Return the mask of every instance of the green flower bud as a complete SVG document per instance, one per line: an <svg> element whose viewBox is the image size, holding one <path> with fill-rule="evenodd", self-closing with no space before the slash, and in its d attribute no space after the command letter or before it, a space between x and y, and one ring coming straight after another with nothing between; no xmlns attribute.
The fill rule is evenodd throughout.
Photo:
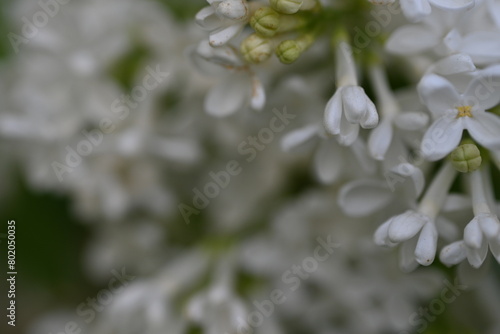
<svg viewBox="0 0 500 334"><path fill-rule="evenodd" d="M273 37L278 30L280 23L280 15L276 11L269 7L263 7L258 9L250 19L250 24L255 31L259 34L266 37Z"/></svg>
<svg viewBox="0 0 500 334"><path fill-rule="evenodd" d="M281 13L286 14L293 14L299 11L304 1L300 0L270 0L270 4L272 8Z"/></svg>
<svg viewBox="0 0 500 334"><path fill-rule="evenodd" d="M280 43L281 44L277 47L276 53L280 61L285 64L289 64L292 63L298 59L302 52L302 49L295 40L287 40Z"/></svg>
<svg viewBox="0 0 500 334"><path fill-rule="evenodd" d="M311 46L315 39L314 34L306 34L301 36L295 40L286 40L280 43L276 50L276 54L280 61L285 64L290 64L297 60L301 54Z"/></svg>
<svg viewBox="0 0 500 334"><path fill-rule="evenodd" d="M471 172L477 170L481 165L482 160L479 149L476 145L472 144L462 144L455 149L451 154L451 159L452 163L456 170L463 173Z"/></svg>
<svg viewBox="0 0 500 334"><path fill-rule="evenodd" d="M245 39L240 46L240 50L243 56L248 62L256 64L262 62L266 60L271 56L272 52L272 46L271 42L267 39L260 36L256 34L252 34Z"/></svg>

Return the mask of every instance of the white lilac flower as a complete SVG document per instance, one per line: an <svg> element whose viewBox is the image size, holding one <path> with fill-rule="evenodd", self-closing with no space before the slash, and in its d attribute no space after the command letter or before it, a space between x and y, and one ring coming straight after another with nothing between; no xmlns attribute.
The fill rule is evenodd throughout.
<svg viewBox="0 0 500 334"><path fill-rule="evenodd" d="M393 150L397 149L397 152L392 152L393 156L407 156L408 152L401 145L404 141L402 135L407 134L412 131L419 131L424 129L428 122L428 117L424 112L414 111L402 112L398 102L390 87L384 70L379 66L373 66L370 71L370 75L377 99L377 108L381 115L381 120L377 127L371 131L368 140L368 149L370 154L374 159L393 163L392 159L387 159L386 155L391 146ZM389 168L394 167L389 164Z"/></svg>
<svg viewBox="0 0 500 334"><path fill-rule="evenodd" d="M234 48L227 46L216 48L212 48L206 41L202 41L191 53L191 58L195 65L203 72L216 72L222 70L225 77L218 83L214 85L206 95L204 104L206 112L213 116L222 117L230 115L250 104L251 108L257 110L261 110L265 104L265 92L262 83L254 72L250 69L249 65L242 61ZM214 68L216 66L221 68Z"/></svg>
<svg viewBox="0 0 500 334"><path fill-rule="evenodd" d="M328 135L321 124L311 124L287 133L282 139L281 144L283 151L292 151L308 142L313 140L318 142L314 154L313 167L315 174L321 183L330 184L335 182L341 177L352 172L356 175L364 174L369 175L374 173L376 169L375 163L367 154L366 144L359 138L356 140L347 148L340 146L336 140ZM345 166L352 166L350 171L345 170Z"/></svg>
<svg viewBox="0 0 500 334"><path fill-rule="evenodd" d="M324 116L324 125L327 133L334 135L340 144L344 146L349 146L353 144L358 137L360 126L364 128L374 128L378 123L378 114L375 106L366 94L363 88L359 86L355 67L355 63L351 46L345 42L345 38L338 38L339 43L336 47L336 69L337 89L333 96L326 105Z"/></svg>
<svg viewBox="0 0 500 334"><path fill-rule="evenodd" d="M93 333L100 334L122 333L127 334L136 333L138 329L147 333L163 333L167 327L170 334L178 334L185 333L189 325L188 319L184 316L178 301L179 297L195 288L207 270L209 258L205 252L195 248L187 251L170 260L167 265L158 269L155 274L148 278L144 278L126 268L121 268L121 274L126 273L125 280L128 276L130 281L125 281L119 293L115 296L115 302L109 305L102 311L102 315L90 324ZM109 268L108 275L112 270L117 268Z"/></svg>
<svg viewBox="0 0 500 334"><path fill-rule="evenodd" d="M423 173L420 169L408 163L403 163L394 167L386 172L383 179L365 178L359 178L347 183L340 189L338 201L340 207L345 214L352 217L364 217L386 208L391 204L397 203L397 207L403 206L410 207L415 205L417 199L422 192L425 184Z"/></svg>
<svg viewBox="0 0 500 334"><path fill-rule="evenodd" d="M469 55L462 53L454 54L443 58L429 66L425 72L427 74L434 73L443 76L447 76L460 73L465 73L475 71L476 67L472 59Z"/></svg>
<svg viewBox="0 0 500 334"><path fill-rule="evenodd" d="M209 42L211 46L221 46L225 44L240 33L248 22L250 15L250 4L245 0L206 0L210 5L200 10L196 15L196 22L202 27L210 31Z"/></svg>
<svg viewBox="0 0 500 334"><path fill-rule="evenodd" d="M500 88L496 82L500 77L500 66L493 66L477 71L462 95L459 93L452 83L443 77L434 74L426 75L418 85L420 95L423 102L433 115L434 121L427 131L422 141L421 149L424 156L430 160L437 160L444 157L457 147L462 137L463 130L466 130L477 143L491 150L500 150L500 138L498 134L500 130L500 117L486 110L496 106L500 101Z"/></svg>
<svg viewBox="0 0 500 334"><path fill-rule="evenodd" d="M456 176L457 172L450 162L446 162L434 179L421 200L416 210L410 210L397 216L392 217L380 226L375 233L374 238L376 244L394 247L402 242L400 265L403 270L410 271L416 268L418 264L427 266L431 264L434 260L437 249L438 232L436 225L436 220L445 202L450 187Z"/></svg>
<svg viewBox="0 0 500 334"><path fill-rule="evenodd" d="M456 1L450 0L399 0L401 8L406 18L410 21L414 22L419 21L430 14L432 10L432 6L443 9L447 10L451 10L468 9L474 6L476 0L460 0ZM368 0L375 4L379 4L388 5L393 3L397 0Z"/></svg>
<svg viewBox="0 0 500 334"><path fill-rule="evenodd" d="M247 314L246 306L234 291L235 277L234 259L231 259L231 254L222 258L217 264L214 269L213 283L208 288L192 297L189 301L187 307L187 315L189 319L200 325L206 334L237 333L243 325L242 321L246 320Z"/></svg>
<svg viewBox="0 0 500 334"><path fill-rule="evenodd" d="M467 225L464 230L463 240L457 241L443 248L440 254L440 258L442 262L448 265L452 265L460 263L466 258L472 267L477 268L481 266L485 260L489 250L500 264L500 222L496 213L495 201L493 197L492 185L487 175L488 170L483 168L482 170L476 170L469 175L470 187L472 194L474 217Z"/></svg>
<svg viewBox="0 0 500 334"><path fill-rule="evenodd" d="M423 21L416 24L405 25L397 28L390 36L385 46L388 51L394 54L405 56L419 54L429 51L438 56L447 56L457 53L467 54L471 57L475 64L480 65L490 64L500 60L500 30L492 24L480 26L475 23L491 22L489 18L477 11L466 11L462 10L448 11L436 9Z"/></svg>

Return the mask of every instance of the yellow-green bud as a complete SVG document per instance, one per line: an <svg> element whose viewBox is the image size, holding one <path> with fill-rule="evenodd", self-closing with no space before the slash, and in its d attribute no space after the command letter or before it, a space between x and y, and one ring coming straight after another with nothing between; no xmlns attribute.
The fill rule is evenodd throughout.
<svg viewBox="0 0 500 334"><path fill-rule="evenodd" d="M304 1L300 0L269 0L270 4L272 8L281 13L286 14L293 14L299 11Z"/></svg>
<svg viewBox="0 0 500 334"><path fill-rule="evenodd" d="M294 40L286 40L279 44L279 45L276 50L276 54L281 62L285 64L289 64L292 63L298 59L302 52L302 49L298 43Z"/></svg>
<svg viewBox="0 0 500 334"><path fill-rule="evenodd" d="M452 163L456 170L463 173L471 172L477 170L481 165L482 160L479 149L476 145L472 144L462 144L455 149L451 154L451 159Z"/></svg>
<svg viewBox="0 0 500 334"><path fill-rule="evenodd" d="M281 62L285 64L290 64L297 60L301 54L311 46L315 40L315 34L306 34L301 36L294 40L285 40L279 44L276 50L276 54Z"/></svg>
<svg viewBox="0 0 500 334"><path fill-rule="evenodd" d="M276 12L276 11L269 7L261 7L253 15L250 20L250 24L255 31L259 34L266 37L273 37L278 30L280 23L280 14Z"/></svg>
<svg viewBox="0 0 500 334"><path fill-rule="evenodd" d="M245 39L240 46L240 50L243 56L248 62L256 64L262 62L266 60L271 56L272 52L272 46L271 42L267 39L260 36L256 34L252 34Z"/></svg>

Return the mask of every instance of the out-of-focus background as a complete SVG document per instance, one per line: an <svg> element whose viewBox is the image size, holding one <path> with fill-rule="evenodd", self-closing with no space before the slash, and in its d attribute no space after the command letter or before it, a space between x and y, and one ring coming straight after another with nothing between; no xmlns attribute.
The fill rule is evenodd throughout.
<svg viewBox="0 0 500 334"><path fill-rule="evenodd" d="M99 94L116 94L116 98L129 91L144 74L146 67L161 64L163 71L171 71L167 83L148 97L143 110L133 110L132 114L143 112L154 102L157 113L181 113L183 108L170 109L188 95L193 99L185 114L200 114L202 103L201 97L186 91L193 82L188 77L189 65L182 50L197 40L197 33L191 24L186 24L203 5L203 1L166 0L162 1L47 1L29 0L15 1L5 0L0 3L0 61L1 82L0 141L0 216L2 220L0 231L1 263L1 301L2 317L0 333L48 333L36 323L45 314L64 315L73 311L80 303L98 292L111 272L92 274L92 262L107 261L136 256L147 263L148 254L139 254L130 248L129 255L97 244L93 251L91 243L105 243L108 234L146 233L162 240L168 237L165 230L156 230L148 215L133 207L136 199L115 199L113 194L95 188L99 176L97 171L87 171L97 179L81 178L81 189L71 189L68 173L60 183L50 165L58 154L64 164L64 146L86 138L79 131L99 125L98 109L112 104L95 106ZM16 288L17 316L15 328L8 326L5 315L8 304L6 278L7 220L16 220L16 251L17 277ZM162 215L170 204L161 195L146 199L158 210L155 223L165 227L169 221L187 231L187 225L175 215ZM112 142L119 140L118 128L103 139L101 156L88 158L104 165L114 163L105 161L117 146ZM189 171L183 171L184 165L158 158L157 163L167 178L167 168L189 180ZM83 193L86 183L95 198L88 201L125 201L112 208L94 207L107 204L92 203L87 210ZM104 166L102 172L117 178L119 166ZM131 173L148 174L148 167L137 166ZM160 128L177 127L169 123L167 114L163 124L155 124ZM128 190L116 190L126 196L131 196ZM178 129L173 136L183 135L183 129ZM128 125L119 125L125 133ZM129 164L123 161L123 173ZM137 157L137 164L144 162Z"/></svg>

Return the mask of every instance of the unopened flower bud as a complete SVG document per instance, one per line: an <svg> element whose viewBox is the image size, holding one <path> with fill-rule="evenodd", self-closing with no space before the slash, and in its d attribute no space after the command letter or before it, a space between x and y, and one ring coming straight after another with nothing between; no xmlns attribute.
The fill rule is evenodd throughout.
<svg viewBox="0 0 500 334"><path fill-rule="evenodd" d="M456 170L463 173L471 172L477 170L481 165L482 160L479 149L476 145L472 144L462 144L455 149L451 154L451 159L452 163Z"/></svg>
<svg viewBox="0 0 500 334"><path fill-rule="evenodd" d="M270 4L272 8L281 13L286 14L293 14L299 11L304 1L300 0L270 0Z"/></svg>
<svg viewBox="0 0 500 334"><path fill-rule="evenodd" d="M285 64L290 64L297 60L301 54L311 46L315 39L314 34L306 34L301 36L295 40L286 40L280 43L276 50L276 54L280 61Z"/></svg>
<svg viewBox="0 0 500 334"><path fill-rule="evenodd" d="M272 52L272 46L271 42L267 39L260 36L256 34L252 34L245 39L242 43L240 47L241 52L243 56L248 62L256 64L262 62L266 60L271 56Z"/></svg>
<svg viewBox="0 0 500 334"><path fill-rule="evenodd" d="M302 51L302 50L296 41L292 40L286 40L286 41L281 42L276 51L276 53L280 61L285 64L289 64L292 63L298 59Z"/></svg>
<svg viewBox="0 0 500 334"><path fill-rule="evenodd" d="M250 24L255 31L259 34L266 37L273 37L278 30L280 23L280 15L276 11L269 7L263 7L258 9L250 19Z"/></svg>

